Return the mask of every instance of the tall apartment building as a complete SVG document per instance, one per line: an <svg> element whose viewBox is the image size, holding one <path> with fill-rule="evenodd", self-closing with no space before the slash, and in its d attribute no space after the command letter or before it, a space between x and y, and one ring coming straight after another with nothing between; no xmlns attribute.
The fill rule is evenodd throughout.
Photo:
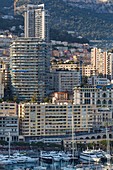
<svg viewBox="0 0 113 170"><path fill-rule="evenodd" d="M105 70L104 75L107 75L105 76L111 80L113 79L113 53L111 53L109 52L105 57Z"/></svg>
<svg viewBox="0 0 113 170"><path fill-rule="evenodd" d="M109 78L111 80L113 77L113 54L111 53L106 52L108 51L102 51L101 49L93 48L91 51L91 62L93 70L95 70L96 75L101 74L105 77Z"/></svg>
<svg viewBox="0 0 113 170"><path fill-rule="evenodd" d="M95 69L99 74L101 72L102 74L103 66L103 53L101 49L93 48L91 51L91 63L93 67L93 69Z"/></svg>
<svg viewBox="0 0 113 170"><path fill-rule="evenodd" d="M49 60L50 62L48 51L49 48L47 43L43 42L36 38L20 38L13 41L13 42L10 49L10 59L11 57L10 66L11 76L12 90L13 96L18 96L16 97L20 100L31 100L32 96L33 97L37 100L35 101L41 102L45 96L46 94L47 86L46 75L49 71Z"/></svg>
<svg viewBox="0 0 113 170"><path fill-rule="evenodd" d="M40 39L43 40L49 41L49 30L48 17L49 19L48 11L44 9L44 4L36 5L34 5L28 4L27 7L25 14L25 20L24 22L25 26L24 24L25 37L35 37Z"/></svg>

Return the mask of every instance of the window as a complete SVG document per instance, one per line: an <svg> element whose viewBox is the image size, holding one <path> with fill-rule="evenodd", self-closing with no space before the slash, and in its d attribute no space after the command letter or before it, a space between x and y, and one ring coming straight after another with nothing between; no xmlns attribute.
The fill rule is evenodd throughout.
<svg viewBox="0 0 113 170"><path fill-rule="evenodd" d="M105 97L103 98L107 97L106 93L103 93L102 97Z"/></svg>
<svg viewBox="0 0 113 170"><path fill-rule="evenodd" d="M84 104L90 104L90 99L85 99L84 102Z"/></svg>
<svg viewBox="0 0 113 170"><path fill-rule="evenodd" d="M110 100L109 99L108 104L112 104L112 100Z"/></svg>
<svg viewBox="0 0 113 170"><path fill-rule="evenodd" d="M90 93L86 93L85 92L84 97L90 97Z"/></svg>
<svg viewBox="0 0 113 170"><path fill-rule="evenodd" d="M101 101L99 100L97 100L97 104L101 104Z"/></svg>
<svg viewBox="0 0 113 170"><path fill-rule="evenodd" d="M107 103L106 100L103 100L103 104L106 104Z"/></svg>

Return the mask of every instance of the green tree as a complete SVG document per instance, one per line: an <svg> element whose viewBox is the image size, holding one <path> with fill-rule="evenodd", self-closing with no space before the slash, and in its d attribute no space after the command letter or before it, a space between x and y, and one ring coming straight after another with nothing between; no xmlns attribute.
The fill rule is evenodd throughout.
<svg viewBox="0 0 113 170"><path fill-rule="evenodd" d="M34 103L37 101L37 98L35 93L34 93L31 99L31 102Z"/></svg>

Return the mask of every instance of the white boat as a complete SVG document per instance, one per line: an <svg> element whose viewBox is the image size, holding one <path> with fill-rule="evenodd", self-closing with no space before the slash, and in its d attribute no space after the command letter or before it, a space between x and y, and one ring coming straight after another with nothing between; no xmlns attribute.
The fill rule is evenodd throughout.
<svg viewBox="0 0 113 170"><path fill-rule="evenodd" d="M72 128L72 134L71 138L72 142L71 140L72 144L72 153L70 154L71 158L70 156L69 158L69 154L63 156L63 153L62 156L62 160L66 161L67 159L68 161L71 160L72 161L72 165L67 165L67 166L62 168L62 170L75 170L74 164L76 159L75 154L75 150L77 153L77 147L75 137L74 121L74 118L72 113L72 120L71 118Z"/></svg>
<svg viewBox="0 0 113 170"><path fill-rule="evenodd" d="M47 170L47 168L42 166L37 166L39 167L34 167L34 170Z"/></svg>
<svg viewBox="0 0 113 170"><path fill-rule="evenodd" d="M80 159L88 162L99 162L100 160L99 156L98 158L97 155L95 153L89 150L85 150L87 151L83 151L80 155Z"/></svg>
<svg viewBox="0 0 113 170"><path fill-rule="evenodd" d="M61 154L60 152L60 156L62 161L66 161L67 162L71 160L71 156L73 155L68 156L68 153L67 155L65 152Z"/></svg>
<svg viewBox="0 0 113 170"><path fill-rule="evenodd" d="M15 153L15 155L14 153L12 157L11 155L9 159L14 163L33 163L37 162L38 158L32 158L28 156L25 156L21 154L17 153Z"/></svg>
<svg viewBox="0 0 113 170"><path fill-rule="evenodd" d="M111 155L104 151L99 149L100 150L92 150L92 152L96 154L98 158L102 158L111 159Z"/></svg>
<svg viewBox="0 0 113 170"><path fill-rule="evenodd" d="M66 162L70 161L71 158L65 155L66 156L62 156L62 160L64 161L68 161Z"/></svg>
<svg viewBox="0 0 113 170"><path fill-rule="evenodd" d="M47 170L47 168L46 167L42 165L42 160L43 162L42 157L47 153L43 152L45 153L42 153L42 150L40 153L40 159L39 160L41 161L40 164L41 162L40 166L33 167L35 168L32 170Z"/></svg>
<svg viewBox="0 0 113 170"><path fill-rule="evenodd" d="M58 162L61 160L61 157L58 152L52 151L49 153L49 156L51 156L53 161Z"/></svg>
<svg viewBox="0 0 113 170"><path fill-rule="evenodd" d="M5 165L11 165L12 163L13 162L9 159L2 159L4 160L0 160L1 163Z"/></svg>
<svg viewBox="0 0 113 170"><path fill-rule="evenodd" d="M17 163L25 163L25 160L21 158L17 158Z"/></svg>
<svg viewBox="0 0 113 170"><path fill-rule="evenodd" d="M88 169L93 170L104 170L104 166L100 164L88 164L90 165L86 164L79 164L75 166L75 170L90 170Z"/></svg>
<svg viewBox="0 0 113 170"><path fill-rule="evenodd" d="M53 155L53 157L52 155L53 161L58 162L62 159L61 158L58 154L58 157L57 155Z"/></svg>
<svg viewBox="0 0 113 170"><path fill-rule="evenodd" d="M44 156L40 156L40 161L47 163L52 163L53 159L51 156L47 155L42 155Z"/></svg>
<svg viewBox="0 0 113 170"><path fill-rule="evenodd" d="M17 160L13 158L10 158L10 162L11 160L12 164L16 164L17 162Z"/></svg>

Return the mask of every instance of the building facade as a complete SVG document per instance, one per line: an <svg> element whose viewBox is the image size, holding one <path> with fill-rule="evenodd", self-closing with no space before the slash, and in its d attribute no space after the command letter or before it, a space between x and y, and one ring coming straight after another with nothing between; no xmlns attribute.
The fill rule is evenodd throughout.
<svg viewBox="0 0 113 170"><path fill-rule="evenodd" d="M109 79L105 78L100 78L96 76L91 76L93 77L88 78L88 84L93 85L107 85L111 83Z"/></svg>
<svg viewBox="0 0 113 170"><path fill-rule="evenodd" d="M19 126L18 111L18 107L16 103L12 103L2 102L4 103L0 103L0 140L8 141L9 139L9 134L10 132L10 137L11 141L18 141L19 135Z"/></svg>
<svg viewBox="0 0 113 170"><path fill-rule="evenodd" d="M79 85L81 83L81 79L80 72L77 68L76 70L61 70L51 71L50 74L50 79L51 83L50 87L52 92L56 91L61 92L62 92L66 91L71 93L73 92L73 88L77 85Z"/></svg>
<svg viewBox="0 0 113 170"><path fill-rule="evenodd" d="M107 107L96 107L94 110L94 116L93 114L94 118L94 127L93 125L94 129L96 129L100 130L100 127L105 127L107 124L108 126L112 125L112 119L113 121L112 116L112 111Z"/></svg>
<svg viewBox="0 0 113 170"><path fill-rule="evenodd" d="M95 105L83 105L63 104L45 104L29 103L25 103L23 104L19 104L19 113L20 123L20 134L24 137L26 141L29 140L37 140L45 138L56 138L54 137L61 138L66 138L70 136L72 136L72 126L75 133L78 131L88 131L92 128L93 128L96 123L98 123L98 127L102 126L103 120L106 120L106 116L107 117L111 118L111 111L110 113L107 109L107 115L105 115L96 108Z"/></svg>
<svg viewBox="0 0 113 170"><path fill-rule="evenodd" d="M15 96L20 100L30 100L34 97L36 101L41 102L46 95L47 85L47 78L46 76L49 71L49 60L50 62L49 55L49 48L48 44L42 41L38 41L40 40L36 38L19 38L21 39L16 39L12 44L10 50L10 70L11 76L12 90L13 96Z"/></svg>
<svg viewBox="0 0 113 170"><path fill-rule="evenodd" d="M68 92L54 92L51 94L52 98L52 102L53 104L64 103L73 103L73 96L72 98Z"/></svg>
<svg viewBox="0 0 113 170"><path fill-rule="evenodd" d="M63 63L65 64L52 64L51 66L51 70L59 70L57 69L64 70L74 70L79 69L79 64L67 64Z"/></svg>
<svg viewBox="0 0 113 170"><path fill-rule="evenodd" d="M97 71L96 72L96 75L99 75L100 74L104 76L105 77L109 78L111 80L113 78L112 74L113 76L113 54L109 52L105 51L101 51L103 50L97 48L93 48L91 51L91 62L93 70Z"/></svg>
<svg viewBox="0 0 113 170"><path fill-rule="evenodd" d="M35 37L40 39L43 40L49 41L49 32L48 17L49 19L48 11L45 10L44 5L45 4L35 5L28 4L27 7L27 9L25 13L25 20L24 22L25 26L24 24L25 37Z"/></svg>
<svg viewBox="0 0 113 170"><path fill-rule="evenodd" d="M107 85L91 85L79 86L74 88L74 104L88 104L92 105L92 104L97 106L98 107L105 107L109 108L112 112L113 114L113 84L109 84Z"/></svg>
<svg viewBox="0 0 113 170"><path fill-rule="evenodd" d="M0 72L0 99L4 98L4 91L5 87L4 80L4 73L2 72Z"/></svg>

